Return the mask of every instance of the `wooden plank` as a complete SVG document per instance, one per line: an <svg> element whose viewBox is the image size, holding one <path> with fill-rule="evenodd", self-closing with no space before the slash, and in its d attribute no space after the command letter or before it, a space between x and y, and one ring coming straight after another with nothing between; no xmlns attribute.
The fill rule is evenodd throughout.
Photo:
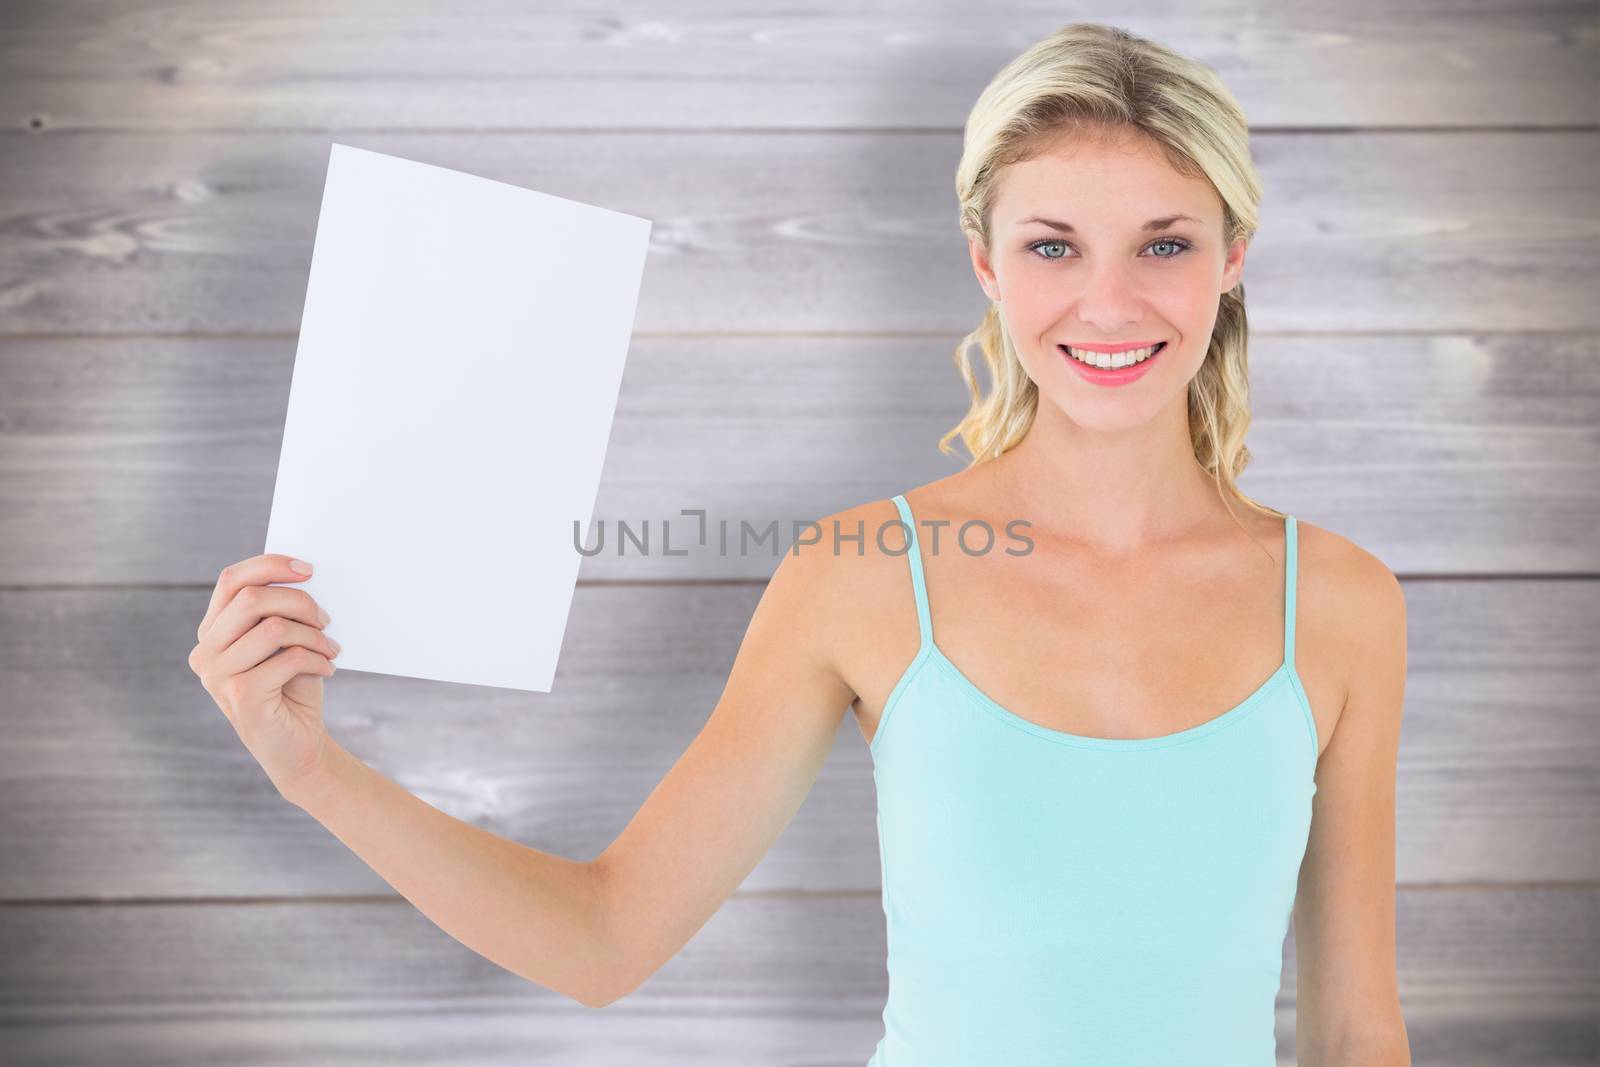
<svg viewBox="0 0 1600 1067"><path fill-rule="evenodd" d="M870 1017L831 1018L809 1015L744 1017L624 1013L613 1007L595 1016L533 1010L497 1011L459 1010L444 1003L392 1014L325 1017L308 1012L289 1018L170 1018L160 1015L103 1022L28 1023L9 1029L1 1047L30 1067L71 1067L114 1063L122 1067L176 1067L181 1064L227 1064L231 1067L422 1067L526 1067L530 1064L558 1064L562 1067L758 1067L792 1067L797 1064L863 1067L883 1032L882 1022Z"/></svg>
<svg viewBox="0 0 1600 1067"><path fill-rule="evenodd" d="M875 893L738 897L728 902L672 961L631 995L598 1012L514 976L460 946L406 903L294 902L0 907L0 1019L8 1049L31 1063L103 1062L162 1063L457 1063L468 1048L474 1062L781 1064L864 1064L882 1030L879 1019L885 995L883 916ZM1600 1037L1593 1006L1600 991L1600 890L1586 888L1404 889L1397 899L1398 972L1415 1062L1476 1066L1580 1064ZM1277 1018L1280 1062L1292 1062L1296 981L1293 933L1286 940Z"/></svg>
<svg viewBox="0 0 1600 1067"><path fill-rule="evenodd" d="M1350 538L1405 575L1600 573L1600 484L1591 474L1600 464L1600 335L1278 336L1258 336L1251 349L1253 463L1241 483L1255 497ZM966 393L950 360L953 342L924 338L645 338L634 340L621 389L587 548L604 550L581 561L581 580L765 579L808 521L942 477L963 464L937 451L937 440L965 413ZM213 583L223 565L262 551L296 345L292 339L88 338L0 341L0 562L0 585ZM618 538L618 523L649 539L647 552ZM742 522L756 534L775 524L776 539L740 541ZM700 520L684 510L705 509L710 537L699 545Z"/></svg>
<svg viewBox="0 0 1600 1067"><path fill-rule="evenodd" d="M48 131L328 128L581 129L691 127L958 128L984 84L1022 49L1069 19L1069 13L1018 2L995 3L981 13L951 3L854 2L752 10L748 5L681 0L622 15L502 0L454 4L448 16L424 0L329 10L303 0L274 4L270 16L240 0L120 0L113 14L86 0L31 5L0 40L0 97L11 102L12 123ZM1432 127L1593 125L1600 116L1593 74L1599 64L1590 5L1578 0L1523 4L1510 0L1350 0L1335 7L1208 0L1175 8L1145 3L1120 12L1116 22L1216 68L1258 128Z"/></svg>
<svg viewBox="0 0 1600 1067"><path fill-rule="evenodd" d="M331 141L391 153L637 214L655 223L633 328L637 332L919 333L952 345L976 325L986 303L955 221L949 183L960 153L960 132L673 133L409 134L353 132L346 134L105 134L12 138L0 154L0 178L12 222L0 251L0 329L9 334L297 332ZM1600 328L1600 306L1585 283L1600 266L1600 247L1582 224L1600 193L1600 132L1264 133L1251 141L1268 192L1245 273L1252 327L1303 332L1595 331Z"/></svg>
<svg viewBox="0 0 1600 1067"><path fill-rule="evenodd" d="M0 762L0 900L282 896L387 893L387 885L315 822L279 798L185 663L209 590L87 590L0 592L0 705L8 710ZM597 856L618 834L699 731L719 697L760 585L580 586L553 693L527 694L345 671L327 683L329 728L346 747L437 807L515 840L577 860ZM1464 581L1409 582L1410 680L1397 786L1397 877L1404 883L1600 880L1600 846L1593 832L1600 744L1593 695L1600 683L1591 637L1600 627L1596 582ZM745 881L748 891L875 889L880 875L870 761L854 717L844 712L834 750L799 814Z"/></svg>

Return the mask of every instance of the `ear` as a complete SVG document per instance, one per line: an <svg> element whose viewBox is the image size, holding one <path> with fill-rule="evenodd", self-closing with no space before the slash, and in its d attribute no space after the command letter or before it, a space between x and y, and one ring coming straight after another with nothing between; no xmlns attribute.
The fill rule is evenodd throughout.
<svg viewBox="0 0 1600 1067"><path fill-rule="evenodd" d="M1221 288L1222 293L1228 292L1235 288L1241 281L1248 244L1248 239L1241 237L1233 242L1229 249L1225 262Z"/></svg>
<svg viewBox="0 0 1600 1067"><path fill-rule="evenodd" d="M997 302L1001 299L999 285L987 252L977 238L968 234L969 251L975 273L983 289L991 301Z"/></svg>

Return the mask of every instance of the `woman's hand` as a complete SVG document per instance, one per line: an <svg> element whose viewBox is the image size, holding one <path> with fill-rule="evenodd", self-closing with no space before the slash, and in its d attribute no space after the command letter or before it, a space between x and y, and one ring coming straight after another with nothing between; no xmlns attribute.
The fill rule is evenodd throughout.
<svg viewBox="0 0 1600 1067"><path fill-rule="evenodd" d="M306 577L291 568L291 557L269 553L232 564L221 573L187 662L282 795L317 773L331 745L322 720L323 678L333 674L338 645L322 631L329 618L306 591L267 583L300 580Z"/></svg>

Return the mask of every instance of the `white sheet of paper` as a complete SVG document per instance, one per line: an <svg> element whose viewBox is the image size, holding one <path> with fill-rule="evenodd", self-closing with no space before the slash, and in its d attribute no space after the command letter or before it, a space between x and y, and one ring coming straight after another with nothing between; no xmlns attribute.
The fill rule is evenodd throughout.
<svg viewBox="0 0 1600 1067"><path fill-rule="evenodd" d="M288 585L304 588L332 617L325 631L341 643L338 668L549 693L582 557L574 547L574 525L586 544L633 322L652 221L453 170L333 143L316 233L265 549L312 561L314 576Z"/></svg>

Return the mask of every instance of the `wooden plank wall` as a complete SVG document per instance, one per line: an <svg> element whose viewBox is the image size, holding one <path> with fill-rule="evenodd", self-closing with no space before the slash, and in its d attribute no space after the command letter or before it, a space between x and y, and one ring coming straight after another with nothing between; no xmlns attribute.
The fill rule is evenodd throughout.
<svg viewBox="0 0 1600 1067"><path fill-rule="evenodd" d="M1410 679L1398 785L1399 971L1417 1064L1587 1064L1600 1043L1600 854L1596 831L1600 304L1595 298L1600 43L1593 0L1348 0L1336 5L1239 0L1081 5L861 2L763 6L699 0L646 5L32 0L0 14L0 738L0 1036L8 1062L48 1064L859 1064L877 1041L886 986L870 762L851 718L806 806L743 887L684 951L636 994L597 1013L509 976L438 931L312 821L278 799L184 663L219 568L261 550L329 142L395 153L653 218L655 227L596 517L659 521L692 506L733 522L816 517L954 471L934 443L965 406L948 354L984 308L955 225L951 182L967 108L1003 62L1066 20L1110 20L1210 62L1246 106L1268 192L1249 270L1255 415L1247 492L1370 547L1403 577L1410 610ZM350 672L328 683L330 729L353 751L446 811L537 847L587 859L605 847L699 729L719 693L771 557L657 554L586 559L554 693L524 694ZM1293 1059L1293 936L1279 1006L1279 1055Z"/></svg>

